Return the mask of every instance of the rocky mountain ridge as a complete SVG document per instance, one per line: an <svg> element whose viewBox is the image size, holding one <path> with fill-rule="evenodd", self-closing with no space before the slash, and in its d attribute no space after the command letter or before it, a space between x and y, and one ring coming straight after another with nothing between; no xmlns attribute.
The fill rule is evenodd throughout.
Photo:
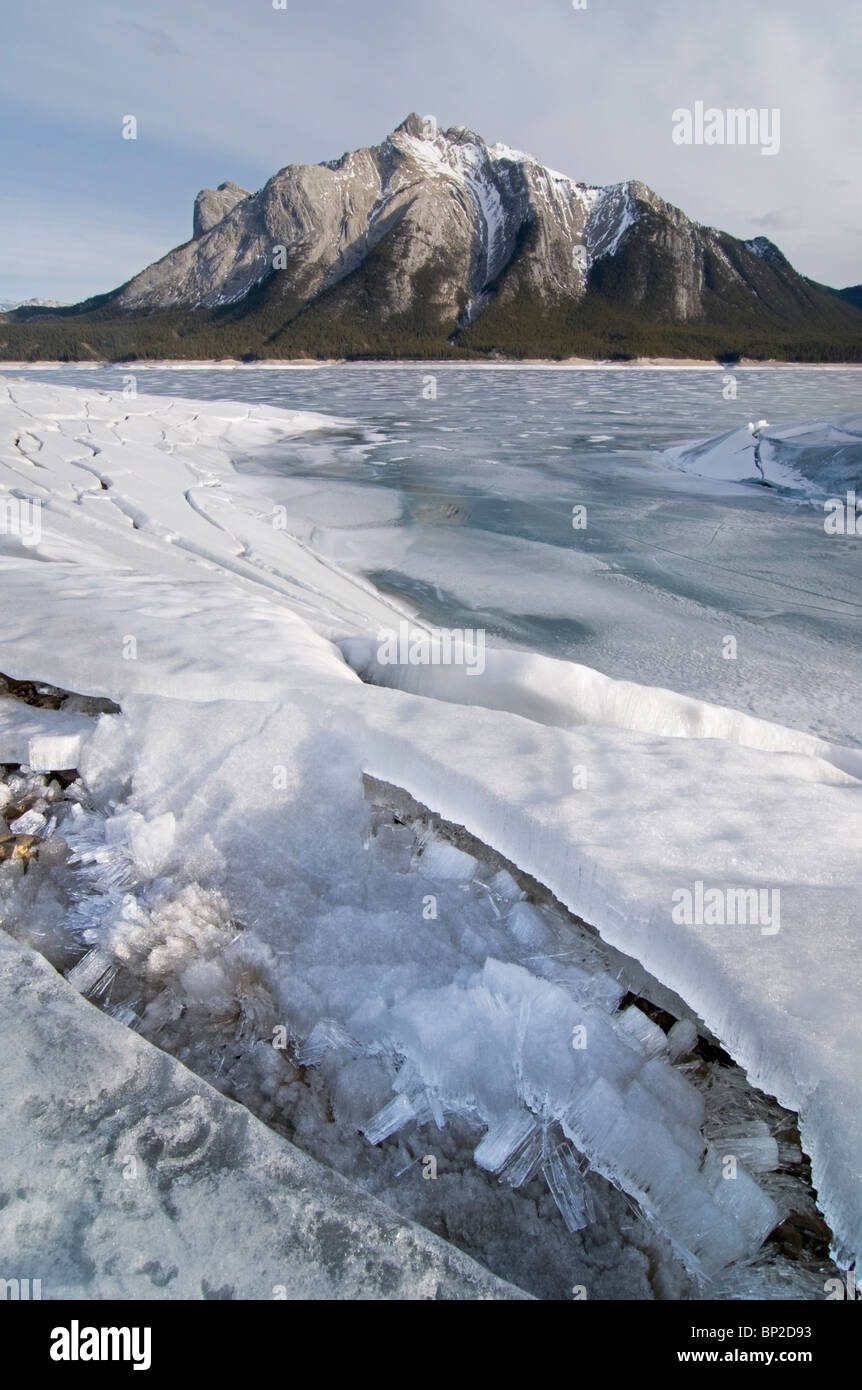
<svg viewBox="0 0 862 1390"><path fill-rule="evenodd" d="M160 355L175 355L164 339L197 337L197 355L395 356L444 354L621 355L665 349L674 354L739 350L757 355L757 341L780 336L788 344L771 355L792 355L791 341L814 342L814 356L862 348L862 314L854 303L798 274L776 246L764 236L745 241L693 221L638 180L600 187L580 183L503 144L490 145L465 126L441 131L433 118L411 114L383 142L317 165L288 164L254 194L230 182L200 192L195 201L192 237L109 294L59 312L67 319L86 316L126 325L112 333L110 350L158 341ZM18 311L19 322L51 320L51 311ZM90 353L106 350L98 333L84 339Z"/></svg>

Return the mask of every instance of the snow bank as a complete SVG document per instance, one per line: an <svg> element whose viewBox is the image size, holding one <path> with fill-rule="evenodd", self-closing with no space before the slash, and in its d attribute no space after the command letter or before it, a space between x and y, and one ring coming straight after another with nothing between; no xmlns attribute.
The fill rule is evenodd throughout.
<svg viewBox="0 0 862 1390"><path fill-rule="evenodd" d="M792 752L823 759L856 776L862 776L862 752L838 747L808 734L671 691L607 677L592 668L534 654L495 650L483 652L481 671L470 669L470 663L437 664L442 651L431 635L427 663L394 662L386 659L385 644L368 638L350 639L339 644L350 666L371 683L450 702L506 710L542 724L571 728L583 725L605 726L664 737L721 739L739 746L775 752ZM404 623L405 629L419 639L431 630Z"/></svg>

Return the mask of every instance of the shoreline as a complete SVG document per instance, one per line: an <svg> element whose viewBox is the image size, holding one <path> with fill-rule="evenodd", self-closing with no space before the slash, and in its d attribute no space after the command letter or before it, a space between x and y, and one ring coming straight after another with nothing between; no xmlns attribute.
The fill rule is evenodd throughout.
<svg viewBox="0 0 862 1390"><path fill-rule="evenodd" d="M682 370L727 372L783 369L829 371L862 369L862 362L813 362L743 359L734 363L721 363L711 359L649 357L622 361L603 359L502 359L490 362L467 359L269 359L247 363L238 359L161 359L107 362L70 362L47 359L35 361L0 361L0 376L11 371L40 370L122 371L133 373L149 370L254 371L305 370L312 371L342 367L362 369L385 368L452 370L538 370L583 371Z"/></svg>

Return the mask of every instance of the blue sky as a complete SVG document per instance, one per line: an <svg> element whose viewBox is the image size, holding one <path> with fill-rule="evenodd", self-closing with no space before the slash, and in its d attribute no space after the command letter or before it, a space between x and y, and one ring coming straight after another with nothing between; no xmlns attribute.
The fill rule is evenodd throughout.
<svg viewBox="0 0 862 1390"><path fill-rule="evenodd" d="M638 177L696 219L742 236L769 235L803 273L835 286L862 282L862 222L858 172L862 127L858 58L862 48L862 6L851 0L596 0L576 11L570 0L293 0L277 11L272 0L157 0L121 5L114 0L35 0L19 6L5 0L1 27L4 62L0 115L4 175L0 195L0 299L35 295L71 301L112 288L189 236L197 189L231 179L252 190L289 162L317 162L381 139L411 110L434 115L441 125L461 124L528 152L577 179L600 184ZM782 149L771 159L754 147L677 146L671 141L672 111L699 100L710 106L780 108ZM137 117L138 140L121 139L122 119Z"/></svg>

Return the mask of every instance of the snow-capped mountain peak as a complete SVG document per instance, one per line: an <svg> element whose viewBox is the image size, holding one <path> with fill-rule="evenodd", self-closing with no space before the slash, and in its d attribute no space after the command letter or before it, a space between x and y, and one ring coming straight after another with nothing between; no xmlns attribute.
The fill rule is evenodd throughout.
<svg viewBox="0 0 862 1390"><path fill-rule="evenodd" d="M720 331L724 351L728 325L766 320L769 331L858 332L858 311L796 273L776 247L764 237L743 241L693 221L637 179L604 186L587 185L504 143L490 144L466 125L441 129L434 117L411 114L381 142L323 163L286 165L253 195L231 181L197 194L193 237L99 302L100 323L108 306L119 320L169 310L192 315L185 331L205 333L204 351L219 356L229 307L231 325L242 323L238 346L293 352L423 354L458 344L479 352L589 353L595 345L640 340L644 324L653 340L675 323ZM163 342L166 333L148 326L147 340Z"/></svg>

